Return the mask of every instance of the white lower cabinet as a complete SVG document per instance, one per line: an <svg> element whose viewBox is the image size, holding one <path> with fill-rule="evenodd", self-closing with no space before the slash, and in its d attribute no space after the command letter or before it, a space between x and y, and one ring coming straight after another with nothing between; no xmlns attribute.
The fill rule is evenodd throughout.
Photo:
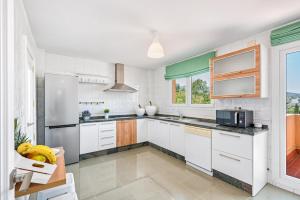
<svg viewBox="0 0 300 200"><path fill-rule="evenodd" d="M158 122L157 120L149 119L147 120L148 130L147 128L148 133L148 141L154 144L156 144L156 139L155 139L157 127Z"/></svg>
<svg viewBox="0 0 300 200"><path fill-rule="evenodd" d="M170 150L180 155L185 156L185 144L184 125L176 123L170 123L170 142L169 146Z"/></svg>
<svg viewBox="0 0 300 200"><path fill-rule="evenodd" d="M254 196L266 185L267 181L267 131L257 134L253 136L245 135L238 133L228 132L216 130L213 130L212 139L212 168L220 172L250 185L251 185L252 189L252 196Z"/></svg>
<svg viewBox="0 0 300 200"><path fill-rule="evenodd" d="M103 150L113 148L117 147L116 146L116 121L111 121L107 122L101 122L97 125L99 125L99 136L98 134L99 139L99 143L98 150Z"/></svg>
<svg viewBox="0 0 300 200"><path fill-rule="evenodd" d="M112 121L108 122L88 123L80 124L80 154L84 154L106 149L115 148L116 146L116 123L115 121Z"/></svg>
<svg viewBox="0 0 300 200"><path fill-rule="evenodd" d="M169 145L170 131L169 123L164 121L159 121L158 129L159 131L157 133L157 145L166 149L169 149Z"/></svg>
<svg viewBox="0 0 300 200"><path fill-rule="evenodd" d="M86 123L84 124L80 124L80 154L84 154L92 152L98 151L98 123Z"/></svg>
<svg viewBox="0 0 300 200"><path fill-rule="evenodd" d="M137 119L137 143L140 143L148 141L148 121L145 119Z"/></svg>
<svg viewBox="0 0 300 200"><path fill-rule="evenodd" d="M213 150L213 169L214 169L232 177L242 181L251 185L252 185L252 160L247 159L223 152L215 150Z"/></svg>

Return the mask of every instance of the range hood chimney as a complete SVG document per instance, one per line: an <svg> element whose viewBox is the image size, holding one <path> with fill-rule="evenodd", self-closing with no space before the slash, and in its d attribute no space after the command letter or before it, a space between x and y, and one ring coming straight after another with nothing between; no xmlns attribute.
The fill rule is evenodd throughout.
<svg viewBox="0 0 300 200"><path fill-rule="evenodd" d="M137 92L137 90L125 84L124 83L124 64L116 63L115 66L115 82L114 86L113 86L109 89L103 90L106 92L128 92L130 93Z"/></svg>

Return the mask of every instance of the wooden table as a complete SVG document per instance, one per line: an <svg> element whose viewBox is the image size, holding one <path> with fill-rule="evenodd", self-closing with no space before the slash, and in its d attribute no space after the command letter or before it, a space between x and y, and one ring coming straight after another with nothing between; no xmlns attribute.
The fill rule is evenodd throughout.
<svg viewBox="0 0 300 200"><path fill-rule="evenodd" d="M15 197L18 197L34 193L44 190L48 189L65 184L66 184L66 172L65 168L64 151L62 147L59 147L60 151L58 155L57 156L57 163L56 161L57 167L51 177L47 184L41 184L31 183L27 191L19 191L19 189L21 185L21 183L17 183L15 187Z"/></svg>

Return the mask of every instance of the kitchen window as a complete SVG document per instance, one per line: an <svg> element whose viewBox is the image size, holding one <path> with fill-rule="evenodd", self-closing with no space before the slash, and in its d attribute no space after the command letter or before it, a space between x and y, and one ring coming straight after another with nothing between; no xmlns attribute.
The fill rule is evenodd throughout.
<svg viewBox="0 0 300 200"><path fill-rule="evenodd" d="M175 79L171 81L172 98L171 100L173 105L180 105L201 106L209 106L213 104L213 102L210 98L210 73L208 72L204 72L206 73L197 74L190 77Z"/></svg>
<svg viewBox="0 0 300 200"><path fill-rule="evenodd" d="M196 75L195 75L191 77L191 104L211 104L210 93L210 73L208 72L200 74Z"/></svg>
<svg viewBox="0 0 300 200"><path fill-rule="evenodd" d="M175 104L186 104L186 99L187 95L186 94L187 82L186 78L182 78L180 79L172 80L172 103Z"/></svg>

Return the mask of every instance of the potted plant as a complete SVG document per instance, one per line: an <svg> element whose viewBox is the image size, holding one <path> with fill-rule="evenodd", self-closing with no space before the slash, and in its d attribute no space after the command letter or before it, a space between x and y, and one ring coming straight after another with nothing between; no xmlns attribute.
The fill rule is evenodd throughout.
<svg viewBox="0 0 300 200"><path fill-rule="evenodd" d="M82 112L82 116L85 121L89 120L91 116L91 113L87 110L86 110Z"/></svg>
<svg viewBox="0 0 300 200"><path fill-rule="evenodd" d="M105 110L104 108L105 119L108 119L109 118L109 114L110 110L106 108Z"/></svg>
<svg viewBox="0 0 300 200"><path fill-rule="evenodd" d="M31 143L30 139L26 136L27 135L23 133L22 134L21 129L18 118L15 118L14 121L14 137L15 149L16 151L19 146L20 145L24 143Z"/></svg>

